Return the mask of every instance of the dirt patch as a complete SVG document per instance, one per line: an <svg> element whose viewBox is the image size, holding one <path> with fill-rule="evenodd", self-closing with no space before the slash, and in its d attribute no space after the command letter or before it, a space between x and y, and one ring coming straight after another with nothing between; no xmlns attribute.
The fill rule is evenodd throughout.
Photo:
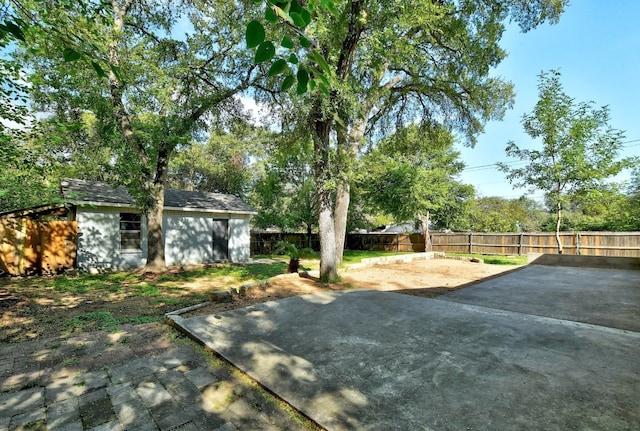
<svg viewBox="0 0 640 431"><path fill-rule="evenodd" d="M398 263L341 271L342 282L331 284L324 284L305 278L290 278L272 281L267 285L261 285L248 289L244 295L233 297L231 302L211 304L199 309L183 314L183 317L190 317L240 308L263 302L294 296L320 292L328 289L339 290L359 288L397 292L422 297L435 297L475 283L483 279L501 274L519 268L518 266L495 265L448 259L435 259L431 260L420 260L409 263Z"/></svg>
<svg viewBox="0 0 640 431"><path fill-rule="evenodd" d="M412 262L408 264L398 264L380 265L375 267L350 270L343 275L344 282L349 282L358 287L363 288L388 291L393 290L399 291L415 290L414 294L431 289L456 289L485 278L497 275L514 269L514 266L492 265L459 260L445 259L432 259Z"/></svg>
<svg viewBox="0 0 640 431"><path fill-rule="evenodd" d="M70 292L40 285L38 280L28 285L20 285L5 279L6 284L0 287L0 342L17 342L106 329L116 331L122 324L138 324L162 320L165 313L207 301L211 292L229 289L230 285L224 276L212 280L198 278L176 282L161 288L143 283L128 285L126 280L104 289L92 289L88 286L86 292ZM484 278L514 269L514 266L503 266L444 259L436 259L403 264L392 264L342 271L342 282L329 285L302 278L286 278L248 289L243 296L233 295L230 302L212 304L191 314L208 314L298 295L315 293L328 289L337 290L359 288L399 291L403 293L427 297L437 296ZM74 278L60 278L60 283L74 283ZM149 276L159 278L164 274L157 274Z"/></svg>

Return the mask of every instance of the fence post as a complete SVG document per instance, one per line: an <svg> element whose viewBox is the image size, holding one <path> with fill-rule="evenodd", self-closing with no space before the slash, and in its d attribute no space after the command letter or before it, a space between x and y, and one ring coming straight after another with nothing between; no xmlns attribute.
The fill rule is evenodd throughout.
<svg viewBox="0 0 640 431"><path fill-rule="evenodd" d="M473 243L472 241L473 237L473 233L470 233L469 236L469 254L473 254Z"/></svg>
<svg viewBox="0 0 640 431"><path fill-rule="evenodd" d="M575 232L576 251L576 255L580 255L581 253L580 247L581 245L581 236L579 232Z"/></svg>

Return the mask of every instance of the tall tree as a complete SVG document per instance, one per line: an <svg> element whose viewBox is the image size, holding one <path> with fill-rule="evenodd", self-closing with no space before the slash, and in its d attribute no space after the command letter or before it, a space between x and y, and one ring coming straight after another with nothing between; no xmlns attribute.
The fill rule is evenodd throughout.
<svg viewBox="0 0 640 431"><path fill-rule="evenodd" d="M215 128L209 131L210 135L206 143L196 142L177 148L175 156L170 163L169 184L173 187L181 189L223 193L244 197L249 191L256 177L254 167L255 161L263 159L274 134L263 129L253 126L242 120L236 120L227 125L226 129Z"/></svg>
<svg viewBox="0 0 640 431"><path fill-rule="evenodd" d="M162 226L162 213L170 160L178 146L186 144L207 128L207 121L225 115L233 115L240 107L234 96L248 87L256 73L249 54L244 47L244 31L237 22L229 19L230 14L247 17L252 13L245 2L178 1L112 0L101 5L107 12L102 11L99 20L88 14L84 2L63 7L39 8L25 0L23 13L38 11L49 26L66 29L67 34L78 34L77 46L65 49L63 62L59 57L59 45L44 37L42 32L26 33L30 48L23 58L28 62L33 86L32 95L39 108L45 110L65 110L71 107L88 110L96 116L104 143L116 149L116 167L121 173L120 180L136 198L146 217L148 237L147 268L161 267L165 265Z"/></svg>
<svg viewBox="0 0 640 431"><path fill-rule="evenodd" d="M311 64L298 67L297 77L307 86L304 78L320 74L331 82L328 96L319 83L315 91L309 80L308 122L314 145L314 166L317 193L321 250L320 274L323 279L335 279L337 266L342 255L347 214L349 205L352 165L368 134L375 132L384 135L393 134L393 125L407 123L421 117L425 121L438 122L461 131L472 142L486 120L500 118L511 101L512 93L510 84L488 77L489 70L503 59L505 54L498 45L503 29L503 21L509 18L518 22L525 31L546 20L556 21L566 4L565 0L511 1L389 1L347 0L332 3L333 14L321 8L314 8L309 18L294 24L314 43L310 45ZM275 4L286 10L286 5Z"/></svg>
<svg viewBox="0 0 640 431"><path fill-rule="evenodd" d="M404 129L401 129L393 136L384 140L364 157L361 180L359 187L365 191L365 199L374 209L392 215L397 223L412 222L419 220L425 240L425 249L430 251L429 230L432 217L445 207L448 201L455 201L455 194L465 189L454 177L463 169L464 165L459 159L459 153L453 150L454 139L451 133L445 129L412 125Z"/></svg>
<svg viewBox="0 0 640 431"><path fill-rule="evenodd" d="M531 138L541 140L541 149L533 149L521 148L513 142L509 143L506 149L506 155L527 162L524 167L512 168L505 164L500 164L500 168L507 173L508 180L514 185L544 192L546 201L555 210L556 216L555 230L558 252L562 253L563 249L559 234L562 223L563 211L571 200L595 190L602 189L608 179L617 174L623 169L631 165L632 159L628 158L617 159L622 146L623 132L613 129L609 124L610 117L608 107L594 108L593 102L577 102L563 91L560 71L543 72L539 77L539 99L531 113L523 115L522 124L525 131Z"/></svg>
<svg viewBox="0 0 640 431"><path fill-rule="evenodd" d="M618 230L635 231L640 231L640 211L637 210L640 208L640 168L636 167L632 174L632 178L628 187L624 202L620 205L621 211L617 213L616 221Z"/></svg>
<svg viewBox="0 0 640 431"><path fill-rule="evenodd" d="M254 184L250 199L254 207L258 209L258 214L254 219L254 223L257 227L264 228L274 226L286 231L298 231L302 228L307 234L307 245L311 248L311 234L317 223L316 202L315 198L310 143L308 138L294 131L286 131L273 141L267 156L259 165L259 173Z"/></svg>
<svg viewBox="0 0 640 431"><path fill-rule="evenodd" d="M475 232L516 232L521 231L530 232L540 230L542 219L546 213L543 209L542 205L523 196L517 199L506 199L498 197L483 197L476 199L470 213L470 224L469 229Z"/></svg>

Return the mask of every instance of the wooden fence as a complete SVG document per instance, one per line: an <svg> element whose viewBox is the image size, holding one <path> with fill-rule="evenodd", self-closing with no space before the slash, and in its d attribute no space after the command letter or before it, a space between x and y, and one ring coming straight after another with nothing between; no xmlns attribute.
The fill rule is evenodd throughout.
<svg viewBox="0 0 640 431"><path fill-rule="evenodd" d="M435 233L431 235L433 250L448 253L468 253L514 255L523 255L530 252L543 253L557 253L558 249L554 232L545 232L543 233ZM640 257L640 232L561 232L560 237L563 247L563 253L581 255Z"/></svg>
<svg viewBox="0 0 640 431"><path fill-rule="evenodd" d="M419 234L387 233L371 233L369 234L348 234L345 243L345 249L350 250L402 251L405 252L417 252L424 251L424 245L423 236ZM296 245L298 247L310 247L318 252L319 249L319 237L317 233L313 234L309 237L306 233L273 233L251 232L251 255L270 254L275 250L276 244L280 241L286 241Z"/></svg>
<svg viewBox="0 0 640 431"><path fill-rule="evenodd" d="M532 233L443 233L435 232L430 234L433 251L449 253L464 253L518 255L524 255L530 252L543 253L558 253L554 232ZM561 232L560 236L563 246L563 253L600 256L615 256L640 257L640 232ZM371 233L367 234L347 234L345 250L374 250L419 252L424 251L424 242L422 234L382 233ZM292 242L298 246L307 246L308 237L304 234L264 233L251 233L251 255L272 253L276 243L281 240ZM315 250L319 250L319 242L317 234L312 234L311 243Z"/></svg>
<svg viewBox="0 0 640 431"><path fill-rule="evenodd" d="M26 218L2 218L0 222L0 270L12 275L51 274L55 274L74 267L76 256L76 247L78 227L76 222L60 221L39 222Z"/></svg>

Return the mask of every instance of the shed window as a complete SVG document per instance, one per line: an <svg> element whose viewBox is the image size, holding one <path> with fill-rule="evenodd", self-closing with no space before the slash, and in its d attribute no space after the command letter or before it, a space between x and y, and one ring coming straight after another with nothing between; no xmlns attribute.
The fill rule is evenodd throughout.
<svg viewBox="0 0 640 431"><path fill-rule="evenodd" d="M120 234L120 250L141 250L141 215L133 213L120 213L120 226L119 230Z"/></svg>

